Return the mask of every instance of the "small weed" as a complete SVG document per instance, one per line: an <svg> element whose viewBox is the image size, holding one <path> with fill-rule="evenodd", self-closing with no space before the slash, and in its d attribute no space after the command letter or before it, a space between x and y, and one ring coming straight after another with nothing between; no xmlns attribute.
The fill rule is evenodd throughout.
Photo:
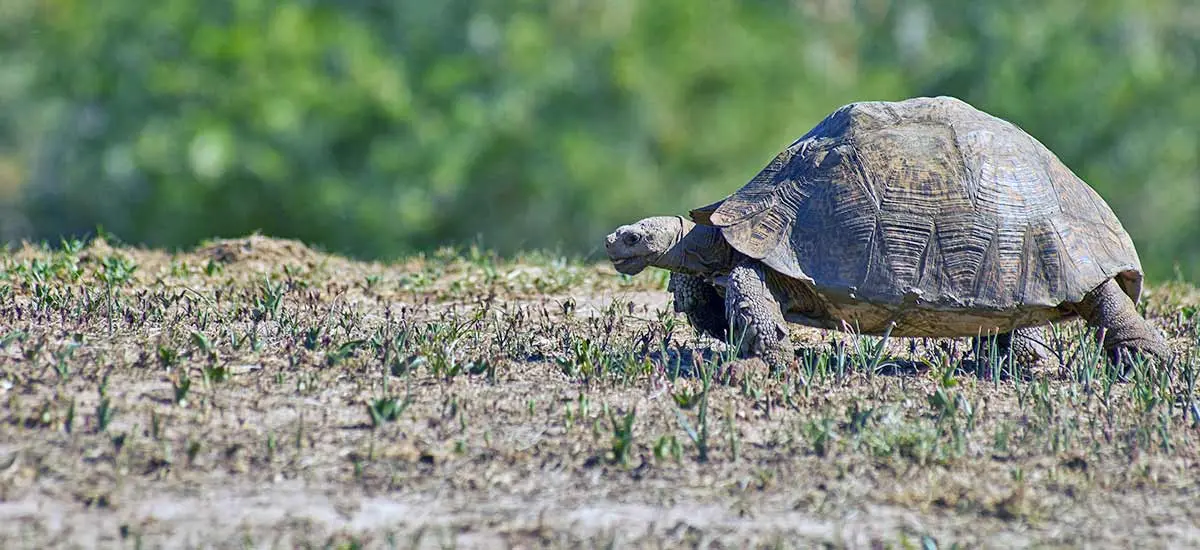
<svg viewBox="0 0 1200 550"><path fill-rule="evenodd" d="M178 351L174 348L169 346L160 345L158 346L156 355L159 363L164 369L170 369L177 365L180 359Z"/></svg>
<svg viewBox="0 0 1200 550"><path fill-rule="evenodd" d="M63 428L66 434L70 434L73 432L76 410L75 400L73 398L69 404L66 414L63 421Z"/></svg>
<svg viewBox="0 0 1200 550"><path fill-rule="evenodd" d="M677 462L682 461L682 446L674 435L663 435L655 442L653 450L655 458L661 461L665 460L669 458Z"/></svg>
<svg viewBox="0 0 1200 550"><path fill-rule="evenodd" d="M114 328L115 302L114 289L124 285L130 280L137 267L135 263L121 255L114 254L108 256L104 259L100 270L96 276L105 285L106 307L109 334L113 334Z"/></svg>
<svg viewBox="0 0 1200 550"><path fill-rule="evenodd" d="M213 259L209 259L205 264L203 271L206 276L213 277L223 272L224 267L221 263L216 261Z"/></svg>
<svg viewBox="0 0 1200 550"><path fill-rule="evenodd" d="M834 428L834 421L828 417L823 417L818 420L810 420L804 426L803 433L813 450L818 456L825 457L831 452L833 443L837 438Z"/></svg>
<svg viewBox="0 0 1200 550"><path fill-rule="evenodd" d="M413 355L396 361L391 364L390 373L393 376L402 376L415 371L427 363L425 357L418 355Z"/></svg>
<svg viewBox="0 0 1200 550"><path fill-rule="evenodd" d="M698 455L698 462L707 462L709 458L709 420L708 416L709 398L716 364L706 363L700 366L701 390L696 399L697 403L696 428L694 428L685 415L681 411L682 407L675 409L676 418L686 434L696 447ZM676 403L680 404L680 400L676 397Z"/></svg>
<svg viewBox="0 0 1200 550"><path fill-rule="evenodd" d="M331 367L338 365L343 361L353 356L356 351L367 342L362 339L358 339L345 342L338 346L336 350L326 355L326 364Z"/></svg>
<svg viewBox="0 0 1200 550"><path fill-rule="evenodd" d="M412 379L408 377L405 397L401 400L391 396L380 397L368 402L367 409L373 428L378 428L385 424L397 421L413 403L412 385Z"/></svg>
<svg viewBox="0 0 1200 550"><path fill-rule="evenodd" d="M116 408L112 407L110 398L102 394L96 409L97 433L106 431L117 411Z"/></svg>
<svg viewBox="0 0 1200 550"><path fill-rule="evenodd" d="M77 343L71 342L53 353L54 361L54 369L61 381L66 381L70 376L71 371L69 361L78 347Z"/></svg>
<svg viewBox="0 0 1200 550"><path fill-rule="evenodd" d="M735 421L734 414L731 410L727 410L725 415L726 423L725 428L728 439L728 445L730 452L730 457L733 462L737 462L739 460L741 445Z"/></svg>
<svg viewBox="0 0 1200 550"><path fill-rule="evenodd" d="M183 407L187 405L187 399L191 386L191 379L185 374L181 374L177 381L173 382L173 400L176 405Z"/></svg>
<svg viewBox="0 0 1200 550"><path fill-rule="evenodd" d="M888 341L896 323L891 323L880 338L860 335L858 331L849 326L846 327L846 331L853 335L853 340L855 354L854 358L858 369L870 376L875 374L883 361Z"/></svg>
<svg viewBox="0 0 1200 550"><path fill-rule="evenodd" d="M27 336L26 332L19 330L14 330L7 333L2 337L0 337L0 350L6 349L11 343L24 341Z"/></svg>
<svg viewBox="0 0 1200 550"><path fill-rule="evenodd" d="M201 441L193 439L193 440L188 441L186 448L186 455L190 464L196 464L198 455L202 449Z"/></svg>
<svg viewBox="0 0 1200 550"><path fill-rule="evenodd" d="M197 353L210 362L215 362L219 358L216 350L207 336L203 333L199 331L194 330L190 332L191 343Z"/></svg>
<svg viewBox="0 0 1200 550"><path fill-rule="evenodd" d="M226 366L209 365L202 367L202 374L204 382L210 385L219 384L225 382L230 378L231 374L229 370Z"/></svg>
<svg viewBox="0 0 1200 550"><path fill-rule="evenodd" d="M252 302L254 309L252 317L255 321L276 318L282 305L286 287L284 282L271 281L270 279L264 279L260 285L257 294L253 297Z"/></svg>
<svg viewBox="0 0 1200 550"><path fill-rule="evenodd" d="M610 410L608 414L612 428L611 447L611 460L622 465L628 465L629 456L633 446L633 428L636 415L636 408L632 408L628 413L622 415Z"/></svg>
<svg viewBox="0 0 1200 550"><path fill-rule="evenodd" d="M162 420L157 411L151 410L151 428L150 433L152 438L156 440L161 439L162 429Z"/></svg>
<svg viewBox="0 0 1200 550"><path fill-rule="evenodd" d="M400 400L394 397L385 397L373 400L368 405L368 411L373 427L377 428L386 423L393 422L399 419L411 404L411 399L407 398Z"/></svg>

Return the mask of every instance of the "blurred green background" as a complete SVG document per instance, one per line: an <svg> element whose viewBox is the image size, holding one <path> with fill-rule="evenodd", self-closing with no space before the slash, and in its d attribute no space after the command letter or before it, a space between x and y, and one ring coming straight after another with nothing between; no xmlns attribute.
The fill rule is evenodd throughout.
<svg viewBox="0 0 1200 550"><path fill-rule="evenodd" d="M848 101L949 94L1014 122L1044 142L1109 201L1133 236L1152 279L1200 278L1200 4L1193 0L850 1L616 0L2 0L0 15L0 240L57 239L59 235L92 233L98 225L130 242L184 248L207 238L261 232L303 240L358 257L388 258L449 243L476 242L502 252L539 247L598 258L602 236L618 223L709 203L740 187L780 149Z"/></svg>

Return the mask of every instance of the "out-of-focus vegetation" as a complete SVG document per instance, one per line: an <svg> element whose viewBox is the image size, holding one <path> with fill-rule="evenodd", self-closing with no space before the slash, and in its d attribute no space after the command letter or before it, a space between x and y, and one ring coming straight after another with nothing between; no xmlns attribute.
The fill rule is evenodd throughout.
<svg viewBox="0 0 1200 550"><path fill-rule="evenodd" d="M4 239L51 239L101 226L130 241L183 246L206 238L254 231L293 237L359 256L389 256L475 238L502 251L543 246L590 254L610 226L650 213L678 212L716 199L740 186L780 149L839 105L858 100L949 94L1013 121L1046 143L1109 201L1133 235L1151 277L1200 276L1200 5L1192 0L913 1L557 0L206 0L5 0L0 3L0 227Z"/></svg>

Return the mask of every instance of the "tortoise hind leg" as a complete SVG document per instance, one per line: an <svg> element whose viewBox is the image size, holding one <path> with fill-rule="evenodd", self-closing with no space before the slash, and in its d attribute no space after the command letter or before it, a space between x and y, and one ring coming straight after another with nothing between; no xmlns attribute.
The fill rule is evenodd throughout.
<svg viewBox="0 0 1200 550"><path fill-rule="evenodd" d="M726 289L726 314L731 323L733 341L738 343L739 355L743 357L760 357L774 373L785 369L794 358L792 345L789 339L787 325L782 313L780 303L768 286L765 272L761 266L754 262L747 262L733 268L724 282Z"/></svg>
<svg viewBox="0 0 1200 550"><path fill-rule="evenodd" d="M726 315L724 299L713 285L700 276L672 272L667 289L673 293L674 301L674 310L678 313L684 313L692 326L699 332L722 341L726 340L729 324Z"/></svg>
<svg viewBox="0 0 1200 550"><path fill-rule="evenodd" d="M972 338L972 344L977 361L988 361L991 357L994 349L996 360L1002 360L1010 355L1016 365L1035 365L1041 363L1053 354L1041 341L1034 327L1016 329L1011 332L990 336Z"/></svg>
<svg viewBox="0 0 1200 550"><path fill-rule="evenodd" d="M1079 303L1074 306L1077 312L1085 319L1089 326L1103 329L1103 338L1101 343L1114 365L1129 366L1138 354L1144 354L1161 361L1168 361L1170 353L1163 335L1137 312L1135 305L1128 295L1123 292L1115 280L1109 279L1091 292Z"/></svg>

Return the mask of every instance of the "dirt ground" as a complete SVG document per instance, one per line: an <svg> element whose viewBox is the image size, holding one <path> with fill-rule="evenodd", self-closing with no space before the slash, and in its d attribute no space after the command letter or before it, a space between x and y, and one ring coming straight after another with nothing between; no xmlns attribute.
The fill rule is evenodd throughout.
<svg viewBox="0 0 1200 550"><path fill-rule="evenodd" d="M725 344L697 336L671 308L662 272L624 278L603 265L586 265L538 254L503 260L475 249L445 251L392 264L360 263L320 253L295 242L252 236L176 253L110 246L103 241L11 249L0 257L0 548L181 547L489 548L672 547L995 548L1200 547L1200 408L1194 383L1200 368L1200 292L1182 283L1151 285L1144 302L1148 317L1167 335L1178 357L1174 363L1136 368L1120 381L1077 321L1044 332L1061 357L1036 366L975 362L966 340L890 340L796 328L797 370L772 376L754 362L731 361Z"/></svg>

